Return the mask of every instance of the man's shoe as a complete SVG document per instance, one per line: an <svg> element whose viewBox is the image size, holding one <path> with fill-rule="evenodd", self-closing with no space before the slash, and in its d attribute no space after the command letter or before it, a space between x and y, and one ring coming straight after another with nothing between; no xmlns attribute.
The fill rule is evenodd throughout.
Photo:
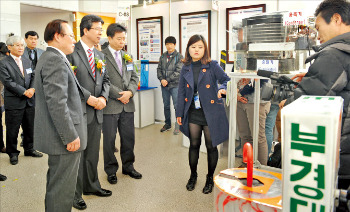
<svg viewBox="0 0 350 212"><path fill-rule="evenodd" d="M214 176L208 176L207 174L206 184L205 182L205 187L203 188L203 192L204 194L208 194L212 192L214 186L213 177Z"/></svg>
<svg viewBox="0 0 350 212"><path fill-rule="evenodd" d="M116 174L110 174L112 175L108 175L107 179L110 184L116 184L117 182L117 178Z"/></svg>
<svg viewBox="0 0 350 212"><path fill-rule="evenodd" d="M101 188L101 190L96 192L83 192L84 195L93 195L101 197L107 197L112 195L112 191Z"/></svg>
<svg viewBox="0 0 350 212"><path fill-rule="evenodd" d="M142 174L141 174L135 170L133 170L129 172L123 170L122 172L124 175L128 175L133 178L136 179L141 179L142 178Z"/></svg>
<svg viewBox="0 0 350 212"><path fill-rule="evenodd" d="M10 162L13 166L14 165L18 164L18 156L16 155L11 157L10 158Z"/></svg>
<svg viewBox="0 0 350 212"><path fill-rule="evenodd" d="M83 210L87 208L87 206L85 202L82 198L78 199L74 199L73 202L73 207L79 210Z"/></svg>
<svg viewBox="0 0 350 212"><path fill-rule="evenodd" d="M0 175L0 181L4 181L8 178L7 177L1 174Z"/></svg>
<svg viewBox="0 0 350 212"><path fill-rule="evenodd" d="M189 179L187 184L186 187L188 191L190 191L194 190L197 180L197 174L193 174L193 176L191 173L190 179Z"/></svg>
<svg viewBox="0 0 350 212"><path fill-rule="evenodd" d="M43 154L35 150L28 150L30 151L25 151L24 154L25 156L38 157L42 157L43 155Z"/></svg>
<svg viewBox="0 0 350 212"><path fill-rule="evenodd" d="M1 153L6 153L6 147L4 147L1 149Z"/></svg>
<svg viewBox="0 0 350 212"><path fill-rule="evenodd" d="M162 132L169 131L171 128L171 126L166 124L161 128L160 132Z"/></svg>

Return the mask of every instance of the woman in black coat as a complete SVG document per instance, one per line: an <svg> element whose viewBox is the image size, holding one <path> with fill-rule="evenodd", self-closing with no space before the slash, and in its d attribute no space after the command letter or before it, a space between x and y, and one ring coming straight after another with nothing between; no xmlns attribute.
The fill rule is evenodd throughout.
<svg viewBox="0 0 350 212"><path fill-rule="evenodd" d="M201 142L202 131L204 132L205 142L207 150L208 164L208 172L205 186L202 192L206 194L212 192L213 186L213 176L218 160L218 151L216 146L228 139L229 132L227 119L224 107L224 103L220 96L226 93L226 84L230 79L225 73L216 61L211 61L206 42L203 36L199 35L194 35L189 40L186 50L185 57L183 60L184 65L180 74L178 94L177 108L176 112L177 122L180 126L180 130L190 139L189 158L189 163L191 171L191 175L186 186L188 191L194 190L197 179L197 167ZM222 84L219 90L218 83Z"/></svg>

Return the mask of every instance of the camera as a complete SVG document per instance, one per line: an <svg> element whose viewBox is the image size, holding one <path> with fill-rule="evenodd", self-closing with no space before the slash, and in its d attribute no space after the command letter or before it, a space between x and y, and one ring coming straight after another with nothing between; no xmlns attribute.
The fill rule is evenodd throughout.
<svg viewBox="0 0 350 212"><path fill-rule="evenodd" d="M269 71L262 70L258 70L257 75L259 76L266 77L271 79L271 84L267 83L266 82L264 87L262 87L262 92L261 96L262 100L267 101L278 103L285 99L286 99L292 95L293 95L294 88L300 83L294 81L288 77L284 75L279 75L278 73Z"/></svg>

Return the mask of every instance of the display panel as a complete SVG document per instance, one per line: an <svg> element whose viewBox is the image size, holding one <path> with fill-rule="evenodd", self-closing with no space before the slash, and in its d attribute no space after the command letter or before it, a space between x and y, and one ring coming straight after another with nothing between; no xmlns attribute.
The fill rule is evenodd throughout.
<svg viewBox="0 0 350 212"><path fill-rule="evenodd" d="M186 47L190 37L196 34L200 34L201 35L206 39L208 46L209 54L210 52L210 35L211 31L210 27L211 15L211 11L200 11L202 12L187 13L183 14L179 14L180 32L180 53L185 56Z"/></svg>
<svg viewBox="0 0 350 212"><path fill-rule="evenodd" d="M162 18L161 16L157 17L144 18L136 19L137 29L137 60L149 60L149 63L158 63L160 57L163 52L162 42L163 38L163 34Z"/></svg>

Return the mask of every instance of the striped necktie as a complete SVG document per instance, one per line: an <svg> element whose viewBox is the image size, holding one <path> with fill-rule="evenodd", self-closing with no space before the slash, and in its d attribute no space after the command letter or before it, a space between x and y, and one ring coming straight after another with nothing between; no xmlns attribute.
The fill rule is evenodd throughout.
<svg viewBox="0 0 350 212"><path fill-rule="evenodd" d="M92 55L93 51L90 49L87 50L88 54L88 58L89 64L91 68L94 78L95 78L95 63L94 59Z"/></svg>
<svg viewBox="0 0 350 212"><path fill-rule="evenodd" d="M120 51L115 51L115 59L119 69L120 74L123 75L122 67L122 63L119 57L120 53Z"/></svg>

